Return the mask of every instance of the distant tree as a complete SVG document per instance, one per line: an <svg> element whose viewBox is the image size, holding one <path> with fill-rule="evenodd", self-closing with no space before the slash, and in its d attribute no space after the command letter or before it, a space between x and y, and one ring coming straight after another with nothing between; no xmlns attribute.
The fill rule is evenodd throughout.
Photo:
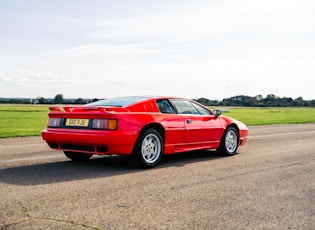
<svg viewBox="0 0 315 230"><path fill-rule="evenodd" d="M258 95L255 97L257 101L261 101L263 98L263 96L262 95Z"/></svg>
<svg viewBox="0 0 315 230"><path fill-rule="evenodd" d="M311 101L307 101L308 106L315 107L315 100L309 100Z"/></svg>
<svg viewBox="0 0 315 230"><path fill-rule="evenodd" d="M99 101L99 99L95 98L91 101L94 102Z"/></svg>
<svg viewBox="0 0 315 230"><path fill-rule="evenodd" d="M263 98L264 104L264 106L271 107L276 107L277 105L276 100L277 102L277 96L276 96L273 94L269 94L264 100Z"/></svg>
<svg viewBox="0 0 315 230"><path fill-rule="evenodd" d="M47 102L45 98L43 97L41 97L35 100L37 101L34 103L41 104L47 104Z"/></svg>
<svg viewBox="0 0 315 230"><path fill-rule="evenodd" d="M84 100L81 98L79 98L75 100L75 104L84 104Z"/></svg>
<svg viewBox="0 0 315 230"><path fill-rule="evenodd" d="M217 100L210 100L206 98L196 98L198 99L193 99L196 101L206 106L217 106L219 105L219 101Z"/></svg>
<svg viewBox="0 0 315 230"><path fill-rule="evenodd" d="M288 107L293 105L293 99L291 98L284 97L279 99L280 101L280 102L279 106L284 107Z"/></svg>
<svg viewBox="0 0 315 230"><path fill-rule="evenodd" d="M302 97L299 97L294 100L294 105L298 107L305 106L305 102Z"/></svg>
<svg viewBox="0 0 315 230"><path fill-rule="evenodd" d="M209 105L210 100L205 98L198 98L200 99L196 99L194 100L204 105L209 106L210 104Z"/></svg>
<svg viewBox="0 0 315 230"><path fill-rule="evenodd" d="M58 94L55 96L54 103L55 104L62 104L64 101L63 95L62 94Z"/></svg>

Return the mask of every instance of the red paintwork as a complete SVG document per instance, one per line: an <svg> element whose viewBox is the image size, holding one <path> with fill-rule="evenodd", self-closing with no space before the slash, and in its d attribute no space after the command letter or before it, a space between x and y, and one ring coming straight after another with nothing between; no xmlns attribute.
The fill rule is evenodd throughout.
<svg viewBox="0 0 315 230"><path fill-rule="evenodd" d="M161 134L164 140L164 154L169 154L186 151L201 149L215 149L219 147L221 138L226 128L232 125L236 127L239 132L239 146L245 144L247 140L248 132L246 125L234 119L224 116L215 117L214 115L171 114L164 114L160 112L156 102L157 99L165 99L165 97L151 97L145 100L126 107L110 107L82 106L58 108L56 107L50 108L49 117L54 118L114 118L118 119L118 130L100 130L73 128L52 128L48 127L42 131L42 137L52 149L99 154L110 154L131 155L132 151L139 134L144 127L151 126L155 127ZM191 124L185 124L187 119L191 120Z"/></svg>

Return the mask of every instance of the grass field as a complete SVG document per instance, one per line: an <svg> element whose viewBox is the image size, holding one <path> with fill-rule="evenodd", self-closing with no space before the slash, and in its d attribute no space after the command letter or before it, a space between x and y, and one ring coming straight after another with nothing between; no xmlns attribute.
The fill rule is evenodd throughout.
<svg viewBox="0 0 315 230"><path fill-rule="evenodd" d="M47 121L48 106L28 105L0 105L0 138L10 137L33 136L40 136L42 130L45 128ZM289 124L302 123L315 122L315 108L254 108L233 107L229 108L221 108L223 112L223 115L229 116L239 120L249 126L253 125L282 124Z"/></svg>
<svg viewBox="0 0 315 230"><path fill-rule="evenodd" d="M47 122L47 118L48 106L32 106L16 105L12 106L2 105L0 107L0 138L8 137L29 136L39 136L41 131L41 130L45 128Z"/></svg>
<svg viewBox="0 0 315 230"><path fill-rule="evenodd" d="M224 112L223 108L223 115L229 116L241 121L247 125L257 125L280 124L291 124L304 123L315 122L315 108L246 108L241 107L237 108L230 108L230 112Z"/></svg>

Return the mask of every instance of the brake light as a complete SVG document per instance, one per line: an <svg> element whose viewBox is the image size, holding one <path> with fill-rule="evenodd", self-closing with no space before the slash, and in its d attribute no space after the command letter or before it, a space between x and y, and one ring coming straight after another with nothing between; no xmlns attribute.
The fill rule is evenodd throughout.
<svg viewBox="0 0 315 230"><path fill-rule="evenodd" d="M48 125L46 126L51 127L59 127L61 119L59 118L49 118Z"/></svg>
<svg viewBox="0 0 315 230"><path fill-rule="evenodd" d="M117 129L118 126L117 125L118 123L116 119L93 119L92 128L94 129L98 129L113 130Z"/></svg>

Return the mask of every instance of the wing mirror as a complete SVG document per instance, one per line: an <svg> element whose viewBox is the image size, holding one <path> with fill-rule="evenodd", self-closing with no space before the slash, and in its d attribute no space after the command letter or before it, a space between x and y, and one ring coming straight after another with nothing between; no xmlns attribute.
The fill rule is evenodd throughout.
<svg viewBox="0 0 315 230"><path fill-rule="evenodd" d="M221 110L214 110L213 112L215 117L217 117L221 115L222 114Z"/></svg>

